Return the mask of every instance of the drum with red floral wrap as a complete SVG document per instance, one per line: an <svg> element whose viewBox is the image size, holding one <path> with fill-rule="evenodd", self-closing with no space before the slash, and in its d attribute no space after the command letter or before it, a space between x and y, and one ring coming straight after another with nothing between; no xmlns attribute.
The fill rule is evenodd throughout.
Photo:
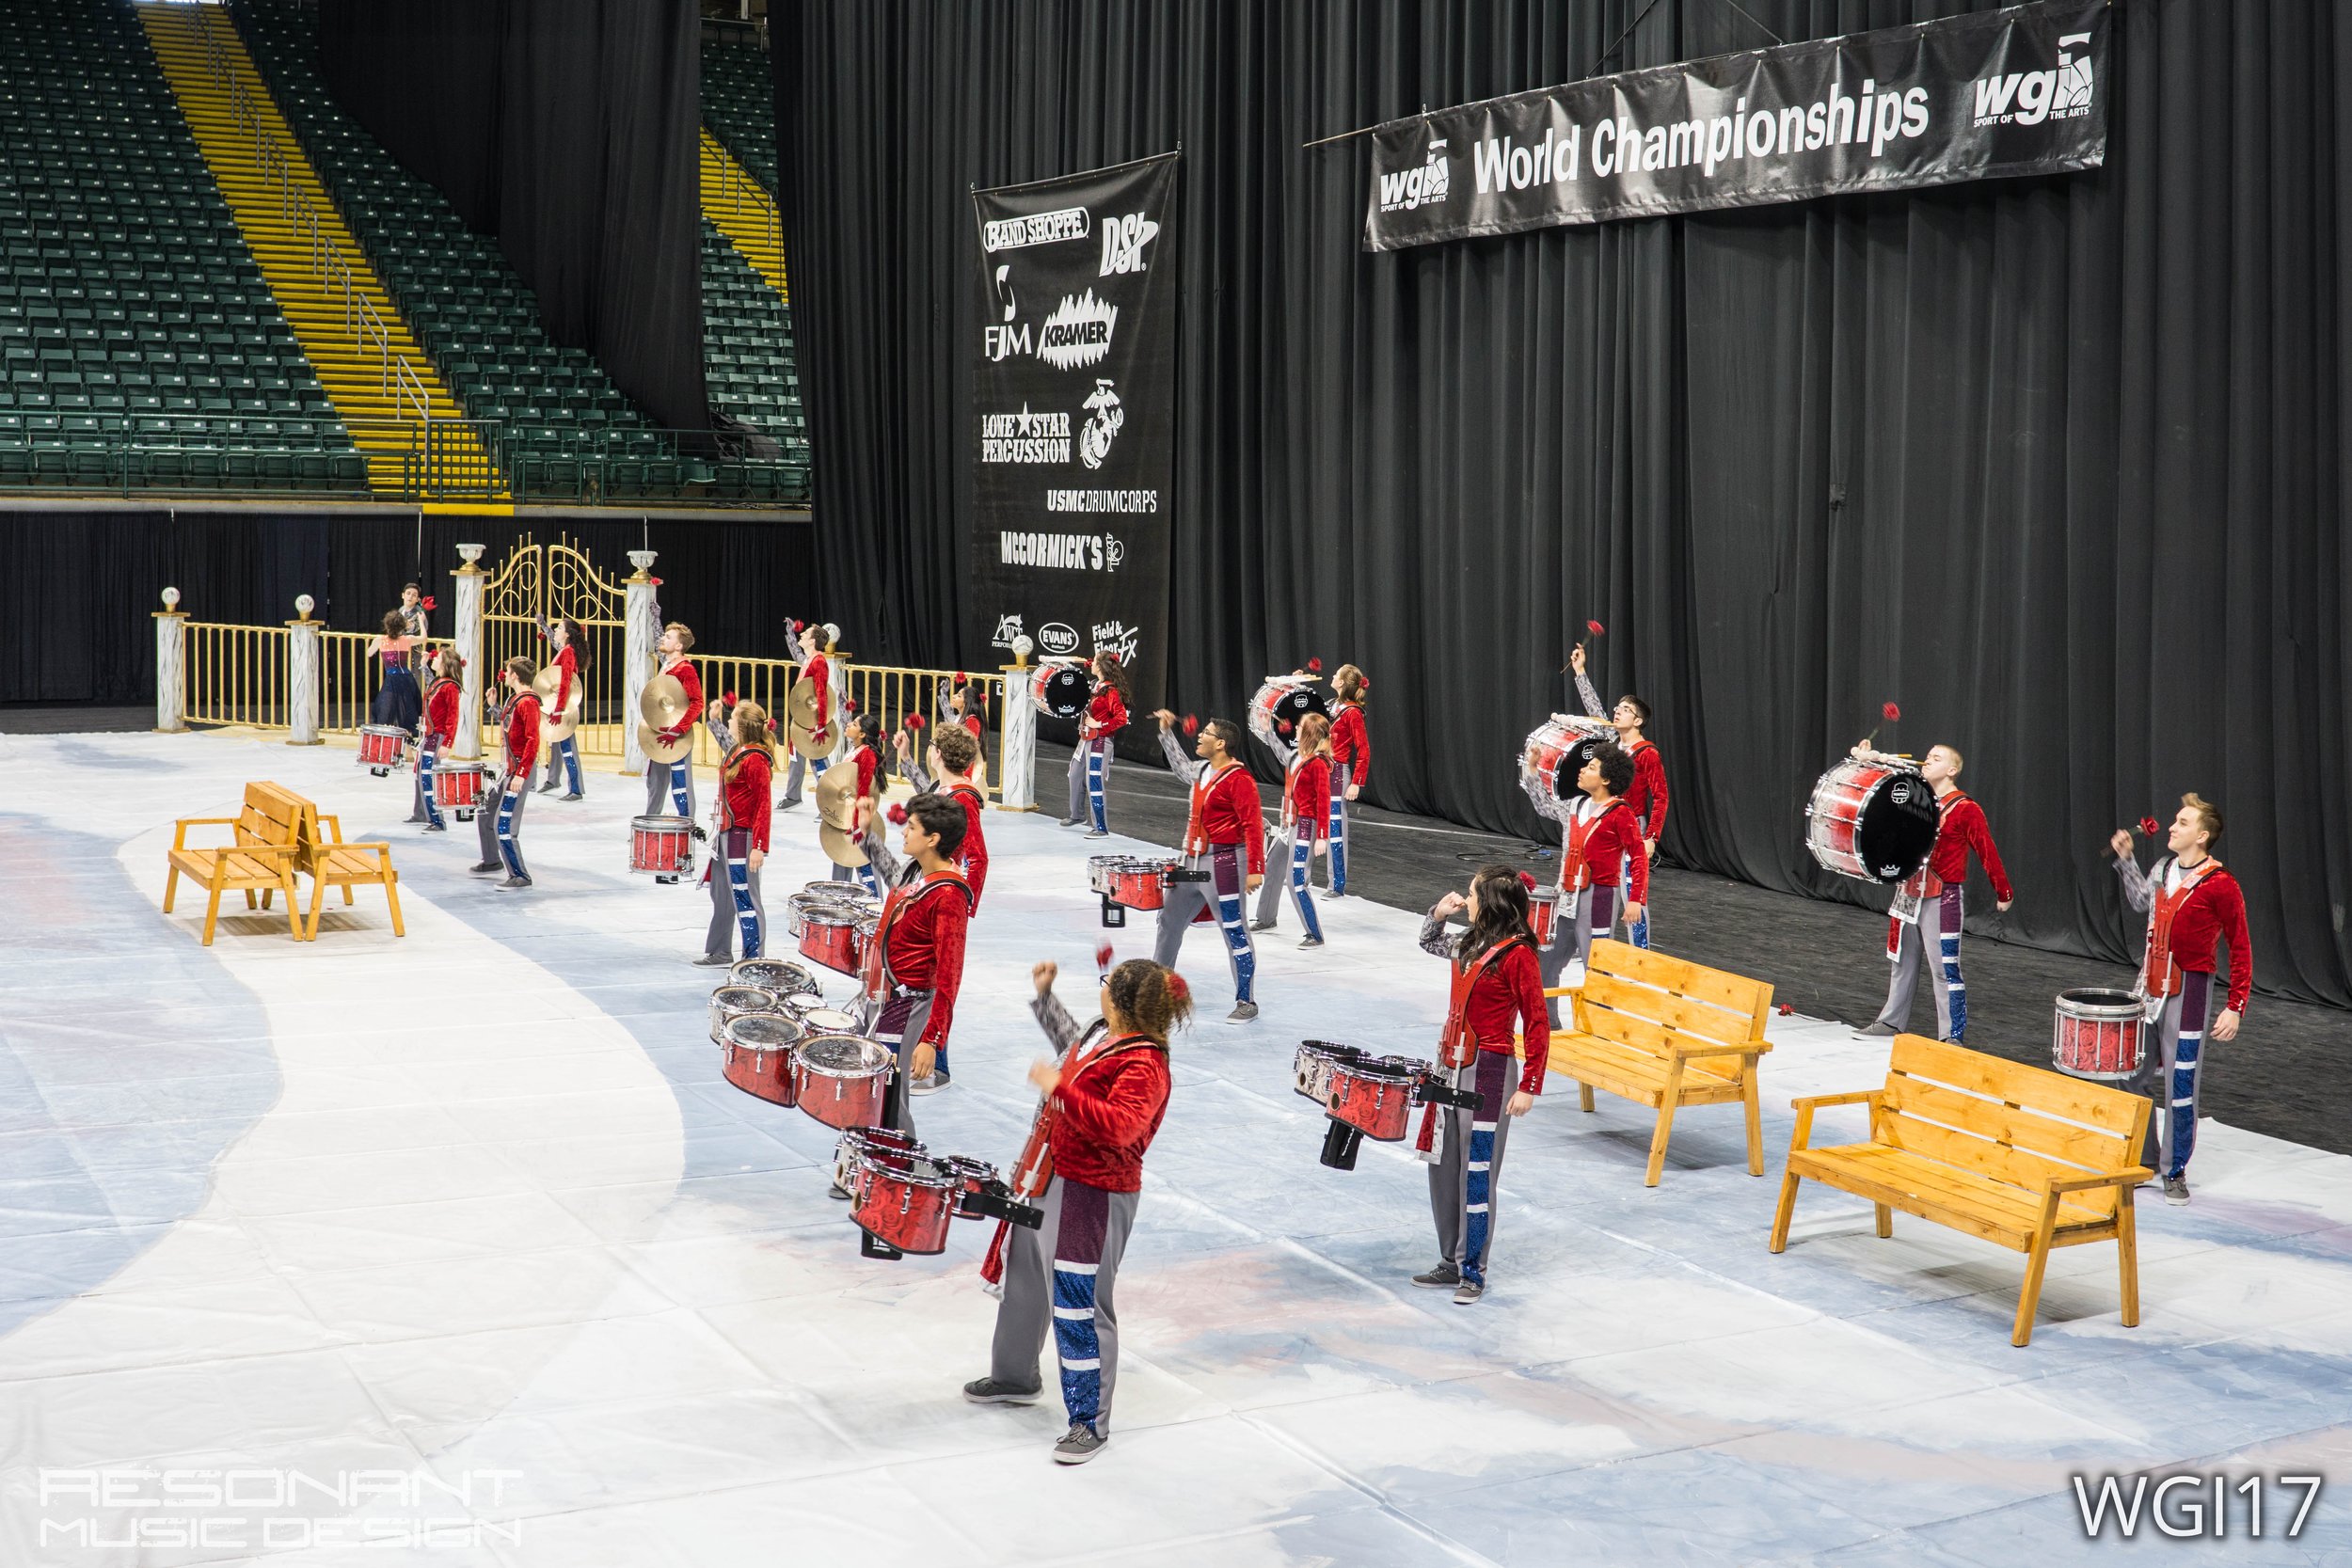
<svg viewBox="0 0 2352 1568"><path fill-rule="evenodd" d="M1519 784L1537 812L1550 820L1566 822L1574 802L1581 796L1576 778L1597 746L1616 740L1616 730L1606 721L1555 713L1524 739L1519 768Z"/></svg>
<svg viewBox="0 0 2352 1568"><path fill-rule="evenodd" d="M1092 697L1092 683L1082 661L1073 658L1048 657L1029 677L1029 694L1034 706L1041 713L1057 719L1073 720L1086 711Z"/></svg>
<svg viewBox="0 0 2352 1568"><path fill-rule="evenodd" d="M629 869L634 873L679 877L692 869L691 824L687 817L672 816L642 816L631 818Z"/></svg>
<svg viewBox="0 0 2352 1568"><path fill-rule="evenodd" d="M922 1153L918 1145L912 1157L860 1158L850 1191L852 1219L870 1236L906 1254L930 1255L945 1251L951 1221L963 1194L962 1174Z"/></svg>
<svg viewBox="0 0 2352 1568"><path fill-rule="evenodd" d="M1820 865L1836 873L1864 880L1897 883L1917 870L1932 848L1939 825L1939 813L1932 790L1916 768L1902 759L1874 754L1843 759L1818 780L1805 811L1807 847Z"/></svg>
<svg viewBox="0 0 2352 1568"><path fill-rule="evenodd" d="M806 1037L803 1027L787 1013L746 1013L731 1019L722 1026L723 1069L726 1081L742 1091L787 1108L795 1103L793 1081L790 1069L793 1049Z"/></svg>
<svg viewBox="0 0 2352 1568"><path fill-rule="evenodd" d="M1365 1055L1334 1064L1327 1105L1327 1115L1376 1141L1398 1141L1407 1135L1415 1090L1429 1073L1428 1064L1414 1057Z"/></svg>
<svg viewBox="0 0 2352 1568"><path fill-rule="evenodd" d="M1108 895L1112 901L1137 911L1154 911L1165 907L1169 878L1179 863L1173 859L1156 859L1130 857L1111 870Z"/></svg>
<svg viewBox="0 0 2352 1568"><path fill-rule="evenodd" d="M833 1183L846 1193L853 1192L857 1171L862 1162L905 1164L923 1153L923 1146L911 1134L891 1128L848 1128L836 1142Z"/></svg>
<svg viewBox="0 0 2352 1568"><path fill-rule="evenodd" d="M382 777L403 765L404 751L410 733L396 726L368 724L360 727L358 733L358 763L368 768L374 776Z"/></svg>
<svg viewBox="0 0 2352 1568"><path fill-rule="evenodd" d="M844 904L819 904L797 911L802 927L798 949L804 958L839 973L855 974L862 967L866 942L876 927L876 917L854 906Z"/></svg>
<svg viewBox="0 0 2352 1568"><path fill-rule="evenodd" d="M818 1121L837 1129L876 1127L882 1124L886 1085L895 1068L894 1053L879 1042L854 1036L827 1034L805 1038L795 1051L792 1068L794 1096L799 1108Z"/></svg>
<svg viewBox="0 0 2352 1568"><path fill-rule="evenodd" d="M480 761L448 760L436 763L433 772L436 801L441 809L453 812L460 821L472 820L482 799L484 784L484 766Z"/></svg>
<svg viewBox="0 0 2352 1568"><path fill-rule="evenodd" d="M724 1044L726 1026L735 1019L756 1014L785 1015L776 994L760 988L723 984L711 992L707 1005L708 1037L713 1044Z"/></svg>
<svg viewBox="0 0 2352 1568"><path fill-rule="evenodd" d="M2142 1022L2145 1017L2143 1000L2129 991L2094 988L2071 990L2058 993L2055 1002L2053 1065L2059 1071L2089 1080L2118 1083L2137 1075L2142 1059Z"/></svg>

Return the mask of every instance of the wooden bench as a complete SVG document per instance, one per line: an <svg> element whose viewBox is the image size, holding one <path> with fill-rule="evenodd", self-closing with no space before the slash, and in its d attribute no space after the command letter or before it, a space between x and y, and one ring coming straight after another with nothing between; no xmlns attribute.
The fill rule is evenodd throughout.
<svg viewBox="0 0 2352 1568"><path fill-rule="evenodd" d="M1657 1109L1645 1184L1659 1183L1676 1111L1679 1106L1743 1102L1750 1175L1762 1176L1763 1164L1756 1069L1758 1056L1772 1049L1763 1037L1772 992L1770 985L1604 938L1592 942L1587 974L1574 990L1572 1025L1552 1034L1549 1069L1577 1081L1581 1109L1593 1112L1595 1088Z"/></svg>
<svg viewBox="0 0 2352 1568"><path fill-rule="evenodd" d="M306 936L295 908L294 872L301 856L301 839L310 810L308 802L270 783L248 783L245 787L242 811L237 817L178 819L168 860L168 874L162 907L167 915L173 911L178 881L184 875L208 892L208 903L201 940L208 947L214 941L220 900L224 892L244 892L247 909L255 909L257 890L266 897L284 893L291 935L298 942ZM185 842L189 828L225 826L233 830L232 843L226 847L190 847Z"/></svg>
<svg viewBox="0 0 2352 1568"><path fill-rule="evenodd" d="M330 885L341 888L345 906L353 905L355 885L380 885L386 893L390 921L396 937L405 937L405 927L397 892L397 876L390 859L388 841L344 843L338 815L320 813L306 800L307 811L299 842L300 853L296 869L313 879L308 917L308 938L315 940L326 891Z"/></svg>
<svg viewBox="0 0 2352 1568"><path fill-rule="evenodd" d="M2027 1254L2029 1259L2013 1327L2012 1344L2028 1344L2050 1249L2112 1239L2118 1243L2122 1323L2136 1327L2139 1319L2133 1187L2152 1174L2137 1163L2151 1106L2149 1099L1908 1034L1895 1037L1887 1080L1882 1089L1798 1099L1796 1124L1769 1246L1774 1254L1785 1250L1800 1179L1809 1178L1872 1201L1880 1238L1891 1237L1894 1208ZM1870 1106L1870 1137L1865 1143L1808 1148L1813 1112L1823 1106L1856 1103Z"/></svg>

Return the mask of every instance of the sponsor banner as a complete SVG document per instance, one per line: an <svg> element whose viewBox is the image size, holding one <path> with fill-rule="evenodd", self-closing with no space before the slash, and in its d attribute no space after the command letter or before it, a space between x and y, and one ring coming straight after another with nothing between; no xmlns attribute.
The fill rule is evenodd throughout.
<svg viewBox="0 0 2352 1568"><path fill-rule="evenodd" d="M1374 132L1364 246L1373 251L1543 228L2099 166L2106 152L2111 14L2106 5L2054 1L1652 68L1493 100L1383 125Z"/></svg>
<svg viewBox="0 0 2352 1568"><path fill-rule="evenodd" d="M1168 515L1174 463L1175 281L1169 235L1178 164L1173 153L1100 171L973 194L980 257L981 325L973 381L973 601L992 627L986 662L1000 663L1017 637L1028 636L1038 656L1086 657L1108 649L1129 665L1137 712L1159 705L1164 689L1171 526Z"/></svg>

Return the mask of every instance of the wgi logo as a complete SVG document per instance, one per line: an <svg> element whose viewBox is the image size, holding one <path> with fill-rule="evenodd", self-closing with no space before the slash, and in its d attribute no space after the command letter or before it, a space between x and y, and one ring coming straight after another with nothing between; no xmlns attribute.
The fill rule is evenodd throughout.
<svg viewBox="0 0 2352 1568"><path fill-rule="evenodd" d="M1123 422L1123 412L1110 379L1097 378L1095 391L1081 404L1091 416L1082 427L1078 439L1081 459L1089 468L1101 468ZM1065 441L1062 449L1066 459L1068 447Z"/></svg>
<svg viewBox="0 0 2352 1568"><path fill-rule="evenodd" d="M1142 272L1147 271L1144 248L1158 235L1160 225L1137 213L1106 219L1104 229L1099 277Z"/></svg>
<svg viewBox="0 0 2352 1568"><path fill-rule="evenodd" d="M1134 659L1140 636L1140 629L1127 627L1121 621L1115 620L1097 624L1091 627L1094 650L1098 653L1109 652L1120 664L1130 663Z"/></svg>
<svg viewBox="0 0 2352 1568"><path fill-rule="evenodd" d="M1024 635L1024 617L1019 614L1001 614L991 641L991 646L1010 650L1015 640Z"/></svg>
<svg viewBox="0 0 2352 1568"><path fill-rule="evenodd" d="M2087 55L2078 59L2068 52L2072 46L2090 42L2090 33L2060 36L2058 66L2054 70L1997 75L1978 80L1974 85L1974 124L1979 127L2005 123L2033 125L2054 119L2080 118L2090 113L2094 87L2091 63Z"/></svg>
<svg viewBox="0 0 2352 1568"><path fill-rule="evenodd" d="M1406 211L1446 199L1450 187L1450 163L1444 152L1448 144L1445 138L1436 138L1428 144L1425 163L1421 167L1377 175L1381 212Z"/></svg>
<svg viewBox="0 0 2352 1568"><path fill-rule="evenodd" d="M1107 356L1119 309L1097 298L1090 289L1075 299L1066 294L1054 311L1047 316L1038 339L1037 356L1058 369L1069 370L1093 365Z"/></svg>

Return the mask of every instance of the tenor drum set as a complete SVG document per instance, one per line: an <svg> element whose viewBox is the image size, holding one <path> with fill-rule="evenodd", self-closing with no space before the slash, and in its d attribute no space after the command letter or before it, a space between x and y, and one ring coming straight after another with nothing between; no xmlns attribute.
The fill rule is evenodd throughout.
<svg viewBox="0 0 2352 1568"><path fill-rule="evenodd" d="M888 1129L847 1130L835 1148L834 1181L850 1197L852 1217L862 1232L861 1252L866 1256L883 1259L938 1254L946 1249L952 1219L1000 1218L1033 1229L1041 1228L1042 1211L1018 1200L993 1164L964 1156L933 1154L908 1134Z"/></svg>
<svg viewBox="0 0 2352 1568"><path fill-rule="evenodd" d="M1295 1056L1294 1091L1322 1106L1329 1121L1320 1158L1322 1164L1343 1171L1355 1168L1362 1139L1394 1143L1406 1137L1415 1105L1475 1106L1476 1091L1452 1088L1438 1066L1422 1059L1399 1055L1379 1055L1338 1042L1303 1040Z"/></svg>
<svg viewBox="0 0 2352 1568"><path fill-rule="evenodd" d="M787 932L795 939L803 958L844 974L858 974L864 966L866 949L879 928L879 912L875 904L851 883L824 881L809 883L787 900Z"/></svg>
<svg viewBox="0 0 2352 1568"><path fill-rule="evenodd" d="M1178 880L1206 880L1208 873L1189 870L1181 859L1111 855L1089 857L1088 865L1089 887L1101 900L1102 925L1106 927L1124 927L1127 911L1154 911L1166 907L1168 888Z"/></svg>

